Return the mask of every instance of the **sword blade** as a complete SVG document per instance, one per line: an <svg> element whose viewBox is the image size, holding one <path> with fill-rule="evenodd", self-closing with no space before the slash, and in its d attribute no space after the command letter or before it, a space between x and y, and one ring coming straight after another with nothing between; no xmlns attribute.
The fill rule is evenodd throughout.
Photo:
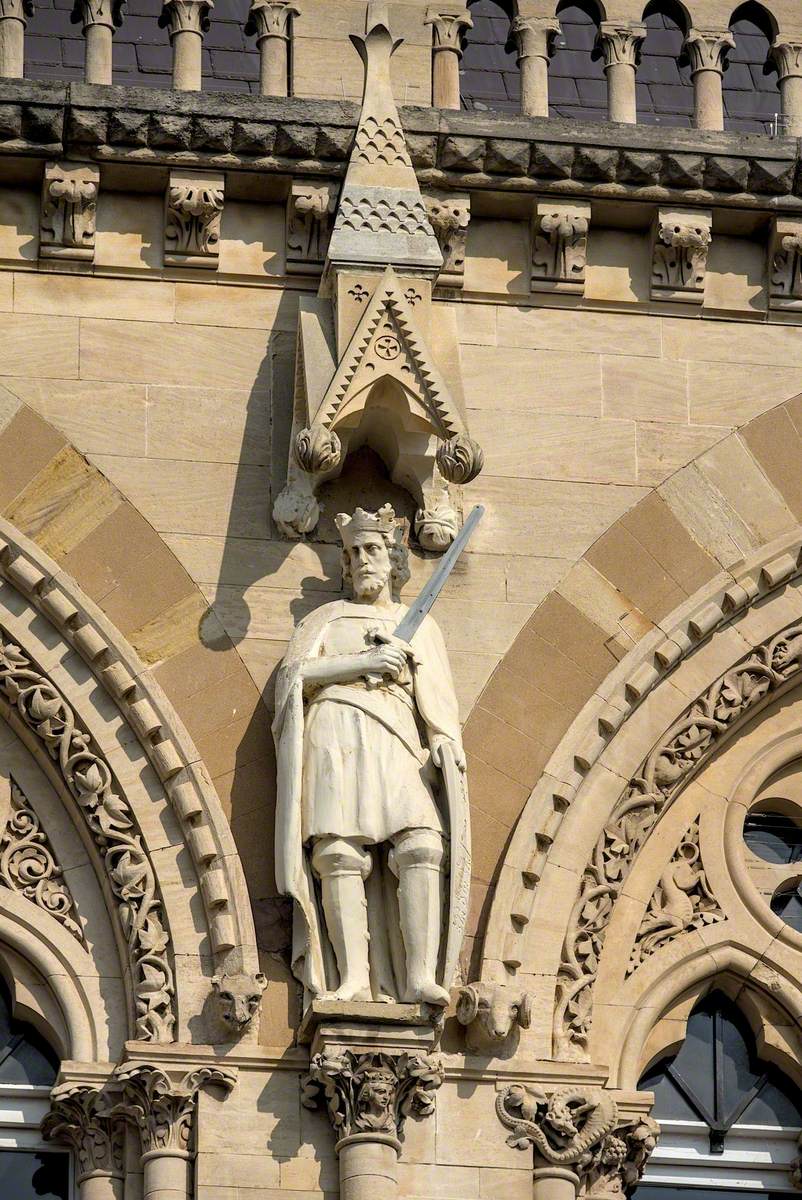
<svg viewBox="0 0 802 1200"><path fill-rule="evenodd" d="M428 581L395 630L395 636L406 641L410 641L433 605L485 511L484 506L478 505L473 508L453 542Z"/></svg>

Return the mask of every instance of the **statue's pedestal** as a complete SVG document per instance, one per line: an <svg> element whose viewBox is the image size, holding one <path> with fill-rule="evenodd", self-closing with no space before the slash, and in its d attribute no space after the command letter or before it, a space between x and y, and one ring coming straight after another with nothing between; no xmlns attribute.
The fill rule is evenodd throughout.
<svg viewBox="0 0 802 1200"><path fill-rule="evenodd" d="M434 1093L443 1080L442 1065L434 1052L442 1027L442 1009L410 1004L387 1005L365 1002L353 1004L316 1000L305 1013L298 1040L310 1044L310 1072L303 1082L302 1103L311 1108L325 1102L337 1140L335 1148L339 1158L341 1200L396 1200L398 1194L397 1161L401 1146L399 1138L407 1116L422 1118L434 1112Z"/></svg>

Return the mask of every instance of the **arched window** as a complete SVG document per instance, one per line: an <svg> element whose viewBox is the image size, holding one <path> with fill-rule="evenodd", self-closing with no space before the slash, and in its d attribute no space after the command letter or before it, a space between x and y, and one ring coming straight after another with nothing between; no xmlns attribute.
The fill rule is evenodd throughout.
<svg viewBox="0 0 802 1200"><path fill-rule="evenodd" d="M597 121L606 119L607 105L607 89L602 57L596 46L600 16L594 0L563 0L556 9L562 32L556 39L554 53L549 66L550 115Z"/></svg>
<svg viewBox="0 0 802 1200"><path fill-rule="evenodd" d="M0 979L0 1196L9 1200L70 1200L70 1162L68 1152L44 1145L40 1131L40 1123L49 1107L49 1093L58 1073L59 1059L31 1026L13 1018L9 993L4 983Z"/></svg>
<svg viewBox="0 0 802 1200"><path fill-rule="evenodd" d="M670 0L653 0L645 9L643 19L648 31L642 47L640 64L637 73L637 110L639 123L687 127L693 125L694 93L689 64L683 54L683 45L687 30L687 21L681 8Z"/></svg>
<svg viewBox="0 0 802 1200"><path fill-rule="evenodd" d="M750 1026L734 1004L720 992L714 990L697 1005L688 1020L686 1036L680 1050L651 1066L640 1080L639 1089L655 1092L654 1115L661 1127L661 1139L636 1194L636 1200L703 1200L711 1187L726 1195L731 1190L742 1198L793 1191L789 1168L797 1153L796 1141L802 1121L802 1092L777 1069L759 1059Z"/></svg>
<svg viewBox="0 0 802 1200"><path fill-rule="evenodd" d="M781 110L777 69L770 56L770 49L774 34L771 18L762 5L751 0L734 10L729 26L736 43L728 56L729 65L723 76L723 93L725 117L725 129L747 132L765 133L770 129L775 117Z"/></svg>
<svg viewBox="0 0 802 1200"><path fill-rule="evenodd" d="M465 33L463 55L460 67L460 90L462 107L466 109L520 111L520 73L515 46L510 39L512 14L509 3L501 3L496 0L469 0L468 7L474 26Z"/></svg>

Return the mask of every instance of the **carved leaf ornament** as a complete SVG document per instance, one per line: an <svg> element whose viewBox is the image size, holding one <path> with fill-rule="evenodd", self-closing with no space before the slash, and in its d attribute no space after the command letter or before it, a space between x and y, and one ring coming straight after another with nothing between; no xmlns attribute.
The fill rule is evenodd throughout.
<svg viewBox="0 0 802 1200"><path fill-rule="evenodd" d="M575 1059L587 1056L591 1026L592 994L611 914L640 849L668 804L734 726L753 711L757 705L799 673L802 662L802 624L796 623L756 648L748 657L721 677L685 710L631 781L599 838L581 881L580 892L571 915L558 975L554 1033L557 1052Z"/></svg>
<svg viewBox="0 0 802 1200"><path fill-rule="evenodd" d="M127 802L115 792L113 773L88 733L80 728L75 714L64 697L24 651L14 643L8 632L0 625L0 693L28 729L39 739L77 803L104 864L130 956L135 997L137 1037L141 1040L163 1042L172 1041L174 984L167 953L169 941L154 873Z"/></svg>

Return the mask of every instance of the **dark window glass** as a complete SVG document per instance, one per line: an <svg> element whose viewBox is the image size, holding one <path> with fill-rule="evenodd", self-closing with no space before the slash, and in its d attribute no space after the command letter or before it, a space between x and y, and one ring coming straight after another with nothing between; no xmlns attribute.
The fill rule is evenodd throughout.
<svg viewBox="0 0 802 1200"><path fill-rule="evenodd" d="M743 834L747 847L757 856L770 864L790 864L802 859L802 828L789 817L777 812L766 811L748 813L745 821Z"/></svg>
<svg viewBox="0 0 802 1200"><path fill-rule="evenodd" d="M632 1200L788 1200L788 1193L773 1193L749 1191L740 1189L732 1190L715 1188L714 1190L709 1189L653 1185L640 1185L633 1194Z"/></svg>
<svg viewBox="0 0 802 1200"><path fill-rule="evenodd" d="M68 1200L69 1156L65 1154L16 1150L0 1150L0 1196L5 1200Z"/></svg>
<svg viewBox="0 0 802 1200"><path fill-rule="evenodd" d="M800 885L798 880L784 885L775 892L771 899L770 906L773 912L782 918L785 923L798 932L802 932L802 899L799 894Z"/></svg>
<svg viewBox="0 0 802 1200"><path fill-rule="evenodd" d="M802 1125L802 1093L776 1069L762 1062L756 1054L753 1036L746 1021L736 1007L720 993L713 992L698 1005L689 1018L686 1039L676 1055L664 1059L645 1073L638 1086L655 1092L654 1116L658 1119L691 1119L703 1121L709 1127L711 1153L722 1153L727 1132L734 1124L756 1124L792 1127ZM661 1189L661 1200L668 1200L667 1189Z"/></svg>
<svg viewBox="0 0 802 1200"><path fill-rule="evenodd" d="M4 983L0 979L0 1084L26 1084L40 1086L53 1086L60 1066L58 1058L44 1040L27 1023L15 1020L11 1015L10 996ZM0 1199L12 1195L0 1189Z"/></svg>

